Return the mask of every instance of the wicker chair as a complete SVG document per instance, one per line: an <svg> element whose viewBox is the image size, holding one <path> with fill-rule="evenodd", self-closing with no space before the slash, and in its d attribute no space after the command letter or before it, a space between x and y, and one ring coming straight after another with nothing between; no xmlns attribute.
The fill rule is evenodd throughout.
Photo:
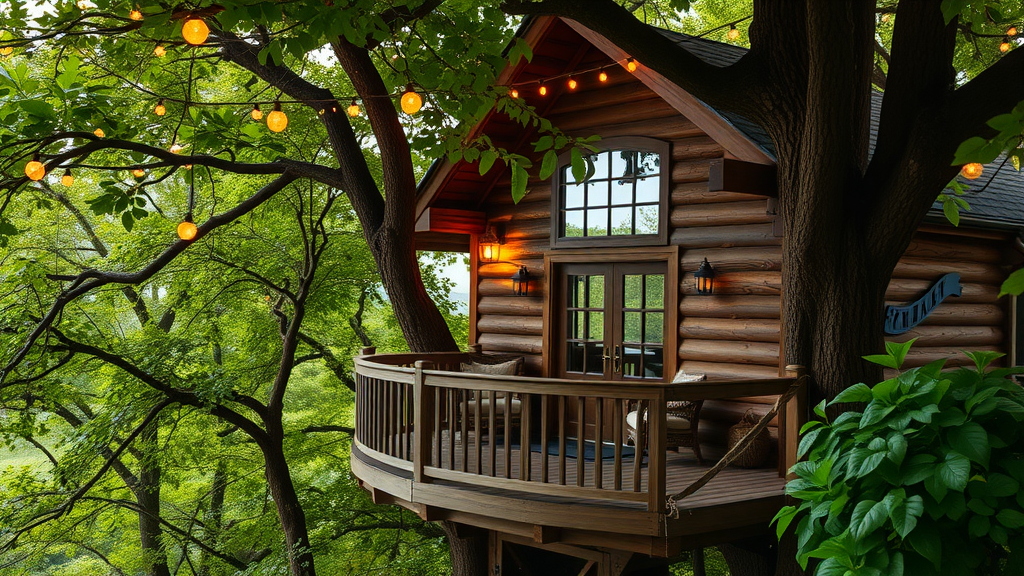
<svg viewBox="0 0 1024 576"><path fill-rule="evenodd" d="M690 401L668 402L666 408L667 441L666 448L673 448L688 447L692 449L699 464L703 464L699 438L699 417L704 400ZM641 420L636 406L634 404L626 416L626 424L629 444L635 445L638 422L642 420L642 424L646 426L647 418L646 409Z"/></svg>

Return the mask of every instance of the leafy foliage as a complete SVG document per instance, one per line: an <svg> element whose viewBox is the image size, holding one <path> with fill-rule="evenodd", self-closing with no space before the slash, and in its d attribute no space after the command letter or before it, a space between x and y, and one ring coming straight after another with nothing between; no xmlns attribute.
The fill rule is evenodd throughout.
<svg viewBox="0 0 1024 576"><path fill-rule="evenodd" d="M821 420L809 422L802 428L799 455L807 458L790 469L797 476L787 484L786 492L801 504L783 508L774 519L779 537L796 522L799 562L805 567L815 559L817 576L915 576L981 574L1020 574L1024 568L1024 457L1024 391L1008 377L1019 369L989 367L1000 353L968 352L976 367L943 372L944 360L904 371L871 387L861 383L848 388L829 404L864 403L863 411L846 411L830 422L824 401L814 409ZM888 368L899 369L913 341L902 344L887 344L887 354L866 358Z"/></svg>

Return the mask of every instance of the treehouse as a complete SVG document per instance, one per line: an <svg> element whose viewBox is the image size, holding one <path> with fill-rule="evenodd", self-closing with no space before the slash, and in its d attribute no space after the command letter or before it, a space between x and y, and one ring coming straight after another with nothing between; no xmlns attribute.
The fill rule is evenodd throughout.
<svg viewBox="0 0 1024 576"><path fill-rule="evenodd" d="M742 118L715 111L579 23L553 18L529 19L518 33L535 55L504 71L499 79L560 129L575 136L601 135L590 178L576 178L565 156L547 181L532 173L525 199L513 203L509 170L495 166L481 175L479 162L438 160L422 181L416 209L418 249L468 252L471 258L470 352L438 354L376 354L368 348L355 362L357 401L352 471L377 502L402 505L428 520L451 520L468 533L487 533L495 574L544 573L529 562L557 554L577 574L615 575L642 570L646 562L768 531L768 523L784 501L785 470L796 461L797 430L808 412L798 366L783 366L780 337L783 225L776 213L775 165L771 142L760 128ZM886 329L894 340L918 339L907 364L917 366L941 357L962 363L961 349L1003 351L1016 363L1016 303L997 296L1001 282L1020 260L1019 230L1024 223L1024 178L997 164L984 167L987 187L969 197L972 209L955 229L937 208L921 226L894 273L889 289ZM533 151L538 134L496 109L474 131L540 165L543 152ZM664 31L666 36L712 64L727 65L743 55L741 48Z"/></svg>

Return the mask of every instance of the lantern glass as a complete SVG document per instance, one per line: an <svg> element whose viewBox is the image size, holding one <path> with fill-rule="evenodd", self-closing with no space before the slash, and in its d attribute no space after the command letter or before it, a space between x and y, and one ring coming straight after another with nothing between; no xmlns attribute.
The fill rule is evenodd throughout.
<svg viewBox="0 0 1024 576"><path fill-rule="evenodd" d="M705 295L713 294L715 274L714 270L706 258L694 274L695 284L695 288L698 294Z"/></svg>
<svg viewBox="0 0 1024 576"><path fill-rule="evenodd" d="M479 258L481 262L488 263L492 263L500 261L501 240L496 233L493 226L488 226L486 232L480 238L478 242L479 248Z"/></svg>
<svg viewBox="0 0 1024 576"><path fill-rule="evenodd" d="M511 277L514 296L529 296L529 287L530 277L526 266L521 266L517 272Z"/></svg>

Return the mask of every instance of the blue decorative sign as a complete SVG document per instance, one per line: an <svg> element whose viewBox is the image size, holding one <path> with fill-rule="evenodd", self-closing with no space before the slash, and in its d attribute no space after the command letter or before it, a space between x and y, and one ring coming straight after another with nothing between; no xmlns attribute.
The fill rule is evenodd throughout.
<svg viewBox="0 0 1024 576"><path fill-rule="evenodd" d="M920 323L948 296L960 296L962 292L959 273L948 273L938 280L921 298L906 306L886 306L884 332L889 335L897 335L908 331Z"/></svg>

